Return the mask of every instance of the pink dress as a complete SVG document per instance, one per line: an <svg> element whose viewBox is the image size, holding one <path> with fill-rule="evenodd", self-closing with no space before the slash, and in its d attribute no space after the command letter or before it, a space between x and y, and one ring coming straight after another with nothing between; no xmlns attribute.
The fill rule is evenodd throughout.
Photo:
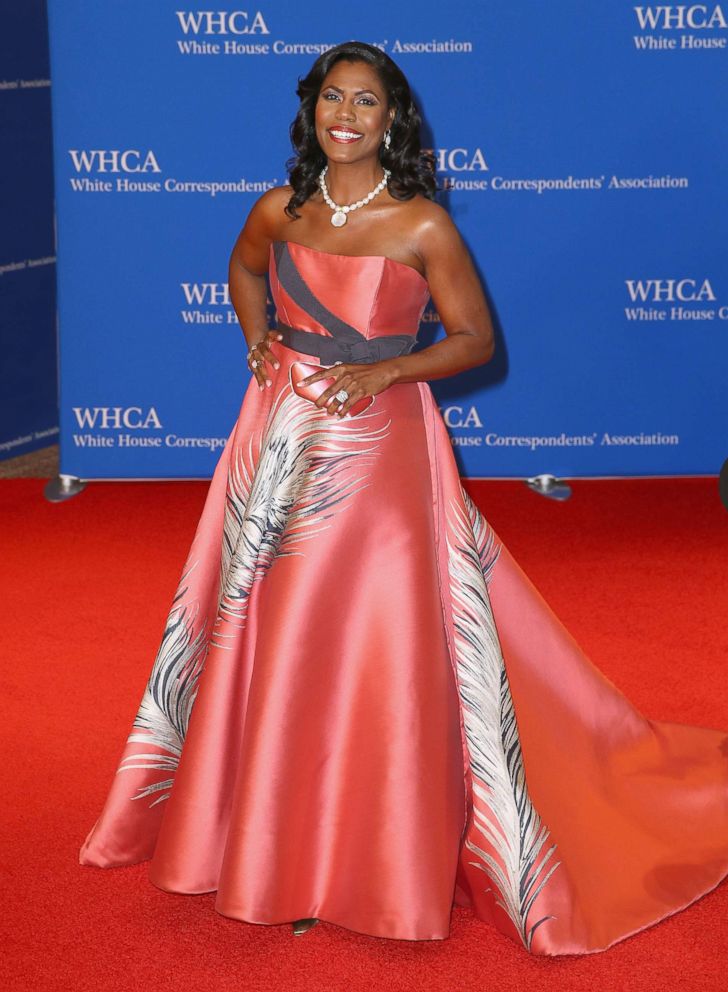
<svg viewBox="0 0 728 992"><path fill-rule="evenodd" d="M80 864L105 868L148 861L151 883L172 893L216 892L215 908L224 916L267 925L313 916L370 936L415 940L447 938L452 904L464 905L535 955L596 952L686 907L728 875L728 735L725 731L647 720L583 654L461 487L448 435L427 383L401 383L385 390L362 415L338 421L297 393L288 372L293 361L367 360L410 349L429 295L426 280L411 267L381 256L347 257L279 241L271 247L270 281L279 321L302 352L276 343L281 366L264 392L252 380L214 477L151 673L104 808L81 848Z"/></svg>

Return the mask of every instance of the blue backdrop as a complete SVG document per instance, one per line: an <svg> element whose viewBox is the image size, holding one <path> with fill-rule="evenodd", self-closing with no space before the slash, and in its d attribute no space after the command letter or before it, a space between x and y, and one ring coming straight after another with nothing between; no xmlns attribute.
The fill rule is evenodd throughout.
<svg viewBox="0 0 728 992"><path fill-rule="evenodd" d="M51 109L45 0L24 0L23 4L0 3L0 209L0 459L13 457L58 442L55 268L55 252L53 218L53 179L51 145Z"/></svg>
<svg viewBox="0 0 728 992"><path fill-rule="evenodd" d="M482 274L497 325L497 355L489 365L433 386L466 475L487 477L704 474L716 474L728 451L723 383L728 362L727 210L724 193L727 6L643 6L526 0L370 3L363 6L281 2L246 8L220 1L213 12L160 0L98 6L79 0L50 0L51 48L58 227L61 366L61 471L85 478L208 477L236 418L248 376L244 342L227 297L226 274L229 250L255 199L269 186L285 182L289 124L297 111L296 83L323 49L353 37L382 46L407 73L426 120L425 143L437 152L442 195ZM423 344L444 333L429 310L420 331Z"/></svg>

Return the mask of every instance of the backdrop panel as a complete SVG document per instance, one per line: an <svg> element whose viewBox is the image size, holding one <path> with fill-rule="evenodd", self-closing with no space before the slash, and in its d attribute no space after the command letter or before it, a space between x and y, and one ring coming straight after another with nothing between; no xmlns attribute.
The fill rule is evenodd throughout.
<svg viewBox="0 0 728 992"><path fill-rule="evenodd" d="M55 303L55 254L53 220L53 178L51 148L50 88L45 0L27 0L22 4L0 4L0 214L0 459L10 458L58 442L58 414Z"/></svg>
<svg viewBox="0 0 728 992"><path fill-rule="evenodd" d="M433 386L466 476L525 476L546 472L567 476L716 473L728 451L722 384L728 359L727 211L723 188L728 137L724 125L728 7L597 5L569 0L553 5L523 0L438 4L373 0L363 8L281 2L246 9L221 1L213 12L169 2L93 5L77 0L50 0L59 246L62 472L88 478L208 477L237 414L247 377L244 342L227 297L226 272L229 250L255 199L265 189L284 182L296 83L321 50L352 37L382 46L406 71L427 119L426 143L437 151L442 198L463 233L483 277L498 325L497 355L490 365ZM421 332L425 344L443 333L431 308Z"/></svg>

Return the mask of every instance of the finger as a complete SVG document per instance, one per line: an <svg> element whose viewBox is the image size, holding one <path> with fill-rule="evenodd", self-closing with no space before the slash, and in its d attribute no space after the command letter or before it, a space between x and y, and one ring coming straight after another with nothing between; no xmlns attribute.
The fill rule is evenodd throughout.
<svg viewBox="0 0 728 992"><path fill-rule="evenodd" d="M318 381L327 380L331 380L333 377L327 372L317 372L301 380L296 383L297 386L306 386Z"/></svg>
<svg viewBox="0 0 728 992"><path fill-rule="evenodd" d="M306 386L322 378L321 374L317 372L297 382L296 385L299 387Z"/></svg>
<svg viewBox="0 0 728 992"><path fill-rule="evenodd" d="M261 390L265 388L266 380L267 378L263 367L259 362L257 367L253 369L253 373L259 388Z"/></svg>
<svg viewBox="0 0 728 992"><path fill-rule="evenodd" d="M259 383L269 387L273 385L266 367L266 361L275 368L281 367L273 355L267 353L267 349L263 342L258 342L252 350L252 357L250 363L251 369L254 373Z"/></svg>
<svg viewBox="0 0 728 992"><path fill-rule="evenodd" d="M348 393L350 387L346 386L346 376L343 376L342 378L336 381L330 386L314 401L317 406L321 407L328 404L329 400L331 400L340 389L346 389ZM336 404L338 405L340 401L336 400Z"/></svg>
<svg viewBox="0 0 728 992"><path fill-rule="evenodd" d="M273 366L273 368L278 369L280 364L276 355L272 350L268 341L264 339L256 347L257 352L260 356L263 362L266 362Z"/></svg>
<svg viewBox="0 0 728 992"><path fill-rule="evenodd" d="M307 382L326 378L330 378L339 383L350 371L348 366L341 362L336 362L331 366L323 366L320 370L304 381Z"/></svg>
<svg viewBox="0 0 728 992"><path fill-rule="evenodd" d="M354 384L345 385L339 384L339 388L343 388L349 394L345 400L341 400L336 397L336 393L339 393L337 388L333 394L334 398L328 406L328 412L334 414L343 415L347 412L351 405L359 399L363 395L361 390Z"/></svg>
<svg viewBox="0 0 728 992"><path fill-rule="evenodd" d="M280 367L280 363L277 356L277 352L273 350L272 345L277 343L282 339L282 335L279 333L269 331L266 337L266 344L274 366L276 369Z"/></svg>
<svg viewBox="0 0 728 992"><path fill-rule="evenodd" d="M324 392L314 401L314 405L320 408L327 407L332 400L334 393L329 389Z"/></svg>
<svg viewBox="0 0 728 992"><path fill-rule="evenodd" d="M349 415L349 412L352 406L357 402L365 395L361 389L354 389L350 391L348 399L341 404L336 412L339 417L343 417Z"/></svg>
<svg viewBox="0 0 728 992"><path fill-rule="evenodd" d="M264 363L257 345L250 349L250 357L248 362L248 366L255 379L260 389L264 389L266 385L270 386L273 384L266 374Z"/></svg>
<svg viewBox="0 0 728 992"><path fill-rule="evenodd" d="M324 379L332 379L336 381L345 374L343 369L339 369L335 366L330 367L323 367L319 370L296 383L299 386L308 385L314 382Z"/></svg>

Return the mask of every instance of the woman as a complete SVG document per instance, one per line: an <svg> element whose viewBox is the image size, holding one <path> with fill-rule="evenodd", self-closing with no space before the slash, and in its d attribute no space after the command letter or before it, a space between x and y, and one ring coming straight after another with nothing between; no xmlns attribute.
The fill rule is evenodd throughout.
<svg viewBox="0 0 728 992"><path fill-rule="evenodd" d="M151 882L178 894L216 891L215 909L232 918L271 925L291 921L299 934L321 919L373 936L417 940L446 938L453 901L466 906L536 955L597 952L675 912L716 886L728 873L728 735L715 730L649 721L583 655L462 489L445 428L426 381L485 363L494 351L490 317L471 260L447 214L435 204L432 165L419 152L419 116L403 74L384 53L354 41L324 53L298 87L301 107L291 132L297 154L287 187L269 191L256 202L231 253L230 295L248 342L253 377L215 475L153 669L106 805L80 852L81 864L109 867L149 859ZM447 333L444 340L411 354L422 312L430 294ZM266 323L266 272L279 318L273 332Z"/></svg>

